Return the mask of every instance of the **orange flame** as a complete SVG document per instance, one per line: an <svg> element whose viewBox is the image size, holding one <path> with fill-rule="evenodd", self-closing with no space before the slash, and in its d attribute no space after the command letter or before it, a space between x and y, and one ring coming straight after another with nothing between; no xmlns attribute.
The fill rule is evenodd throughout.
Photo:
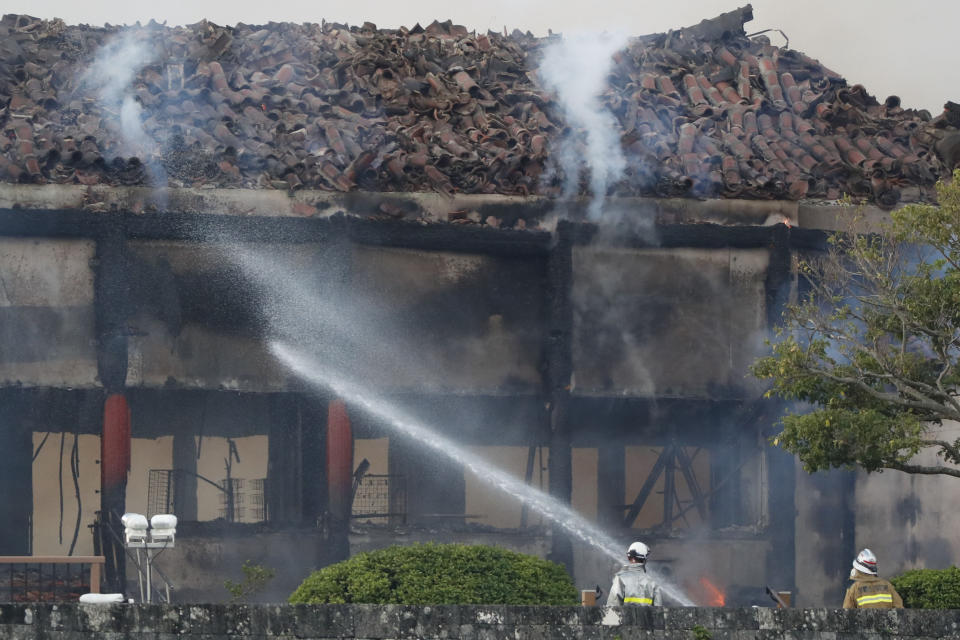
<svg viewBox="0 0 960 640"><path fill-rule="evenodd" d="M708 595L707 605L714 607L721 607L725 606L725 595L723 591L714 585L705 577L700 577L700 583L705 589Z"/></svg>
<svg viewBox="0 0 960 640"><path fill-rule="evenodd" d="M787 228L792 228L792 224L789 218L784 216L783 221L783 225L784 223Z"/></svg>

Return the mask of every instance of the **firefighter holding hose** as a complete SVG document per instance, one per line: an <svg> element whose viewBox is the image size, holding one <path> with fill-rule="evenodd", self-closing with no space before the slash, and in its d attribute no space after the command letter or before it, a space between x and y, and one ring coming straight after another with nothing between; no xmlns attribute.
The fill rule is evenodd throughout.
<svg viewBox="0 0 960 640"><path fill-rule="evenodd" d="M646 565L649 548L643 543L638 541L631 544L627 551L628 564L624 566L615 574L607 600L607 606L621 606L625 605L642 606L662 606L661 588L647 573Z"/></svg>
<svg viewBox="0 0 960 640"><path fill-rule="evenodd" d="M903 608L902 599L890 582L878 577L877 558L870 549L866 548L861 551L853 562L850 577L854 582L847 590L842 608Z"/></svg>

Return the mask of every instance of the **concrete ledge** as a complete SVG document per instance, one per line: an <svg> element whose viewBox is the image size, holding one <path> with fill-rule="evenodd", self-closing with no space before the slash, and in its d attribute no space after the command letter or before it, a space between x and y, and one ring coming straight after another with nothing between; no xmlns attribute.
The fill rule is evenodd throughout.
<svg viewBox="0 0 960 640"><path fill-rule="evenodd" d="M346 605L150 605L4 604L0 606L0 637L17 639L84 640L107 637L147 637L152 638L201 637L207 640L274 637L285 638L394 640L401 638L491 640L526 638L612 639L643 638L669 640L694 638L694 630L708 633L713 640L801 638L808 640L875 640L879 638L915 638L919 640L960 636L960 611L730 608L603 608L561 607Z"/></svg>
<svg viewBox="0 0 960 640"><path fill-rule="evenodd" d="M30 185L0 184L0 209L77 210L96 212L154 213L158 212L242 216L313 218L340 214L433 222L469 222L485 226L517 228L522 219L526 228L551 228L557 213L572 220L583 220L586 216L587 200L558 201L540 196L520 196L457 194L448 197L434 192L335 192L308 190L222 189L121 187L70 185ZM632 197L607 199L605 207L613 218L662 224L691 224L707 222L727 226L769 226L784 223L790 226L833 230L843 227L842 219L850 215L850 209L835 205L786 201ZM888 213L873 206L860 208L872 224L888 219Z"/></svg>

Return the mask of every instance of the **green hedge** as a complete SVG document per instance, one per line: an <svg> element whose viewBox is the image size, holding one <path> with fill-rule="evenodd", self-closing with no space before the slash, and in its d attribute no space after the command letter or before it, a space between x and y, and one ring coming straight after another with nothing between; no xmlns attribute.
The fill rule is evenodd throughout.
<svg viewBox="0 0 960 640"><path fill-rule="evenodd" d="M561 565L534 557L491 546L430 543L407 546L395 546L361 554L314 572L290 595L289 602L311 604L334 603L405 604L418 605L461 604L574 605L579 603L578 594L569 575Z"/></svg>
<svg viewBox="0 0 960 640"><path fill-rule="evenodd" d="M956 566L941 570L927 569L911 570L890 580L903 599L905 607L912 608L935 609L960 609L960 570Z"/></svg>

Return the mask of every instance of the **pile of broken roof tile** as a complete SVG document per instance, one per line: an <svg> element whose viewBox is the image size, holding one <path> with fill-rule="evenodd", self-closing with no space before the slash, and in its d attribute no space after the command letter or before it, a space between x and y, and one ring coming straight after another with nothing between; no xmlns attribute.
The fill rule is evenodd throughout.
<svg viewBox="0 0 960 640"><path fill-rule="evenodd" d="M0 180L12 182L388 191L425 191L558 196L565 177L550 152L570 132L559 104L538 79L536 68L545 48L558 40L523 34L473 33L450 23L434 23L426 28L379 30L370 23L359 26L275 23L264 26L221 27L206 22L174 28L158 25L94 28L7 14L0 23ZM602 100L618 121L628 169L608 195L832 200L847 194L887 206L934 198L933 184L960 163L960 106L949 102L942 116L902 108L895 96L882 103L801 52L773 46L763 37L747 38L743 25L753 17L749 5L691 28L634 39L617 55ZM131 52L116 44L123 39L137 47Z"/></svg>

